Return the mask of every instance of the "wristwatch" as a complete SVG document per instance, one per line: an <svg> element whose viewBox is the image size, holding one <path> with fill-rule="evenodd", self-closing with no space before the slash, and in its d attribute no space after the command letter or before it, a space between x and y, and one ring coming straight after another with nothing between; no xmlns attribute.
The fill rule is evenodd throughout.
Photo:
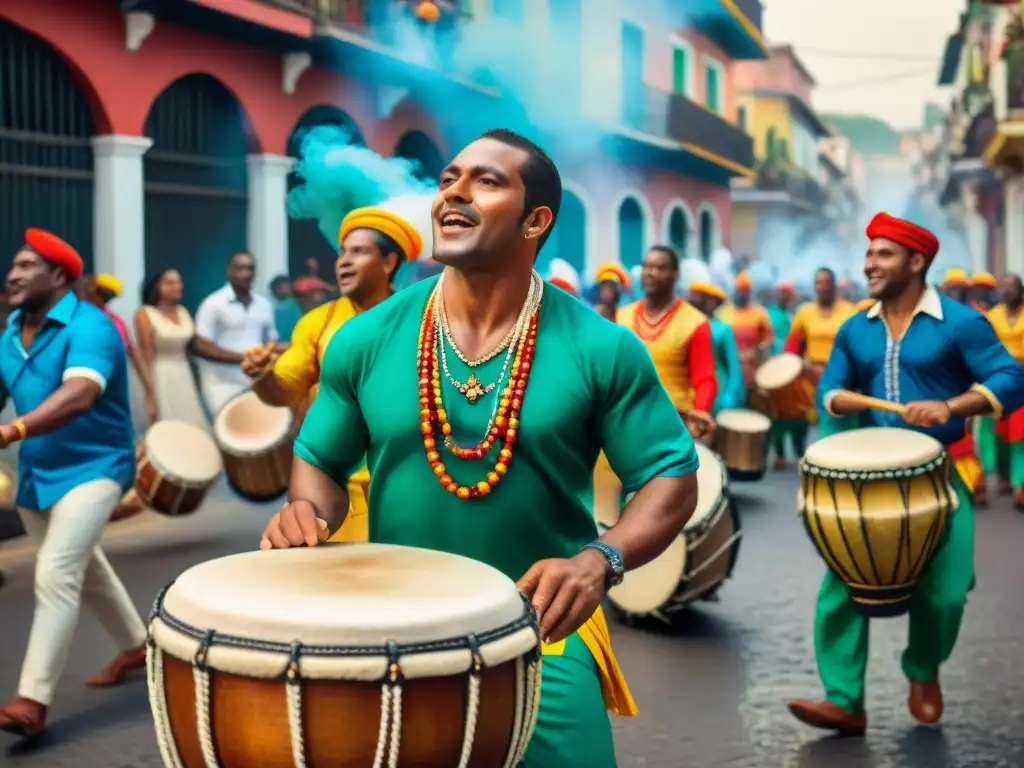
<svg viewBox="0 0 1024 768"><path fill-rule="evenodd" d="M625 573L625 567L624 560L620 551L615 548L601 541L596 541L583 546L584 550L591 549L599 552L605 557L607 568L605 582L605 587L606 591L622 583Z"/></svg>

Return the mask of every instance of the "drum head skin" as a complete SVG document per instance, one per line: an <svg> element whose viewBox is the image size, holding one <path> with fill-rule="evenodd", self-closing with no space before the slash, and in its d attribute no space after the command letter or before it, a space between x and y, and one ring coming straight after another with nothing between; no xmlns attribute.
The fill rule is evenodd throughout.
<svg viewBox="0 0 1024 768"><path fill-rule="evenodd" d="M310 548L248 552L202 563L184 572L169 589L162 605L168 616L199 630L256 639L269 643L344 646L382 646L388 643L423 643L490 631L521 620L525 606L512 581L498 570L471 559L432 550L373 544L329 544Z"/></svg>
<svg viewBox="0 0 1024 768"><path fill-rule="evenodd" d="M733 432L750 433L761 433L768 432L771 427L771 420L760 412L744 409L728 409L720 412L715 418L718 425Z"/></svg>
<svg viewBox="0 0 1024 768"><path fill-rule="evenodd" d="M718 455L705 445L697 443L696 447L700 463L697 473L698 491L698 497L696 509L684 528L685 531L698 526L720 506L724 490L724 466Z"/></svg>
<svg viewBox="0 0 1024 768"><path fill-rule="evenodd" d="M652 561L626 574L622 583L609 591L608 598L615 606L628 613L639 614L649 614L665 605L675 593L685 572L687 557L687 542L685 536L680 535L675 538L667 550Z"/></svg>
<svg viewBox="0 0 1024 768"><path fill-rule="evenodd" d="M247 392L230 400L219 413L214 425L214 433L218 442L227 451L233 453L245 453L258 452L272 448L286 438L292 427L294 417L290 408L273 406L264 403L252 392Z"/></svg>
<svg viewBox="0 0 1024 768"><path fill-rule="evenodd" d="M191 484L201 484L212 481L223 469L222 459L216 443L205 430L182 421L164 420L153 424L145 434L144 441L146 453L156 467L164 474Z"/></svg>
<svg viewBox="0 0 1024 768"><path fill-rule="evenodd" d="M814 443L807 448L804 459L806 463L823 469L870 472L891 469L903 469L921 466L937 458L943 450L942 445L935 439L925 434L907 429L886 427L871 427L833 434Z"/></svg>
<svg viewBox="0 0 1024 768"><path fill-rule="evenodd" d="M770 359L761 365L755 372L755 384L762 390L774 390L780 388L793 381L800 375L804 368L804 363L801 357L792 353L783 353Z"/></svg>

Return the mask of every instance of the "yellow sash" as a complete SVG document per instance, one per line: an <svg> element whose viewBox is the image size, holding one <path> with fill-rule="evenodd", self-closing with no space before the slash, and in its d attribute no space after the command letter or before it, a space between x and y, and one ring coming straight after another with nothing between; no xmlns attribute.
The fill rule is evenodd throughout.
<svg viewBox="0 0 1024 768"><path fill-rule="evenodd" d="M577 632L595 660L600 675L603 698L607 709L613 714L626 717L638 715L638 710L613 651L607 623L602 609L598 607L594 614ZM564 654L566 640L548 645L542 645L542 656L560 656Z"/></svg>
<svg viewBox="0 0 1024 768"><path fill-rule="evenodd" d="M983 475L983 470L979 460L975 455L957 457L953 459L953 465L968 489L972 490L976 488L978 483Z"/></svg>

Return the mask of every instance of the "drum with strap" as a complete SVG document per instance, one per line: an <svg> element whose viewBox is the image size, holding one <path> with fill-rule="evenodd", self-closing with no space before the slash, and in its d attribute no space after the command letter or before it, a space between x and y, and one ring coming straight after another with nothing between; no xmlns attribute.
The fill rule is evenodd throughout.
<svg viewBox="0 0 1024 768"><path fill-rule="evenodd" d="M148 661L150 699L159 747L166 766L241 768L299 766L432 766L512 768L521 760L534 728L540 692L540 646L535 612L508 577L481 562L436 551L394 546L325 544L320 547L245 553L193 566L158 596L151 619Z"/></svg>
<svg viewBox="0 0 1024 768"><path fill-rule="evenodd" d="M649 616L668 621L671 615L696 600L710 598L731 574L737 557L742 530L738 513L727 491L726 469L716 454L702 444L696 444L700 465L697 473L698 497L696 510L680 534L665 552L647 564L627 573L622 583L609 591L609 600L618 613L630 616Z"/></svg>
<svg viewBox="0 0 1024 768"><path fill-rule="evenodd" d="M143 503L159 513L173 516L191 513L198 508L223 468L223 464L215 442L205 430L182 421L165 420L154 423L137 443L136 455L137 459L135 489Z"/></svg>
<svg viewBox="0 0 1024 768"><path fill-rule="evenodd" d="M771 358L759 366L755 374L755 385L764 395L767 401L768 415L775 419L784 420L793 420L803 418L814 408L814 393L815 389L802 358L792 353L782 353Z"/></svg>
<svg viewBox="0 0 1024 768"><path fill-rule="evenodd" d="M958 501L950 482L951 461L940 443L930 436L906 429L877 427L853 430L831 435L809 446L800 465L801 482L797 504L811 540L830 569L848 585L855 605L865 614L875 616L894 616L908 611L915 583L940 545Z"/></svg>
<svg viewBox="0 0 1024 768"><path fill-rule="evenodd" d="M752 410L740 409L722 410L716 417L717 426L714 438L714 447L724 461L731 479L740 482L761 480L767 468L768 437L772 422L763 414Z"/></svg>
<svg viewBox="0 0 1024 768"><path fill-rule="evenodd" d="M222 455L227 477L232 488L243 498L254 501L269 501L280 497L287 492L290 478L295 417L291 408L271 406L262 402L252 391L237 396L228 402L219 413L214 425L214 435Z"/></svg>

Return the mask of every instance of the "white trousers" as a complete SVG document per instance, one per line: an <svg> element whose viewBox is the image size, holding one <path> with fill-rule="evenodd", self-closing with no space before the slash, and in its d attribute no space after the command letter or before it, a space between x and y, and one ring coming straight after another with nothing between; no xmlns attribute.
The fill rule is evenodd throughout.
<svg viewBox="0 0 1024 768"><path fill-rule="evenodd" d="M71 490L46 512L18 508L27 533L38 546L35 576L35 612L17 695L48 706L52 703L56 685L65 668L82 600L106 629L120 652L143 647L147 634L146 627L127 591L98 546L102 534L122 495L121 487L110 478L85 483Z"/></svg>
<svg viewBox="0 0 1024 768"><path fill-rule="evenodd" d="M218 414L228 402L236 396L250 389L251 385L247 382L220 376L214 371L202 371L201 376L201 390L211 416L215 420Z"/></svg>

